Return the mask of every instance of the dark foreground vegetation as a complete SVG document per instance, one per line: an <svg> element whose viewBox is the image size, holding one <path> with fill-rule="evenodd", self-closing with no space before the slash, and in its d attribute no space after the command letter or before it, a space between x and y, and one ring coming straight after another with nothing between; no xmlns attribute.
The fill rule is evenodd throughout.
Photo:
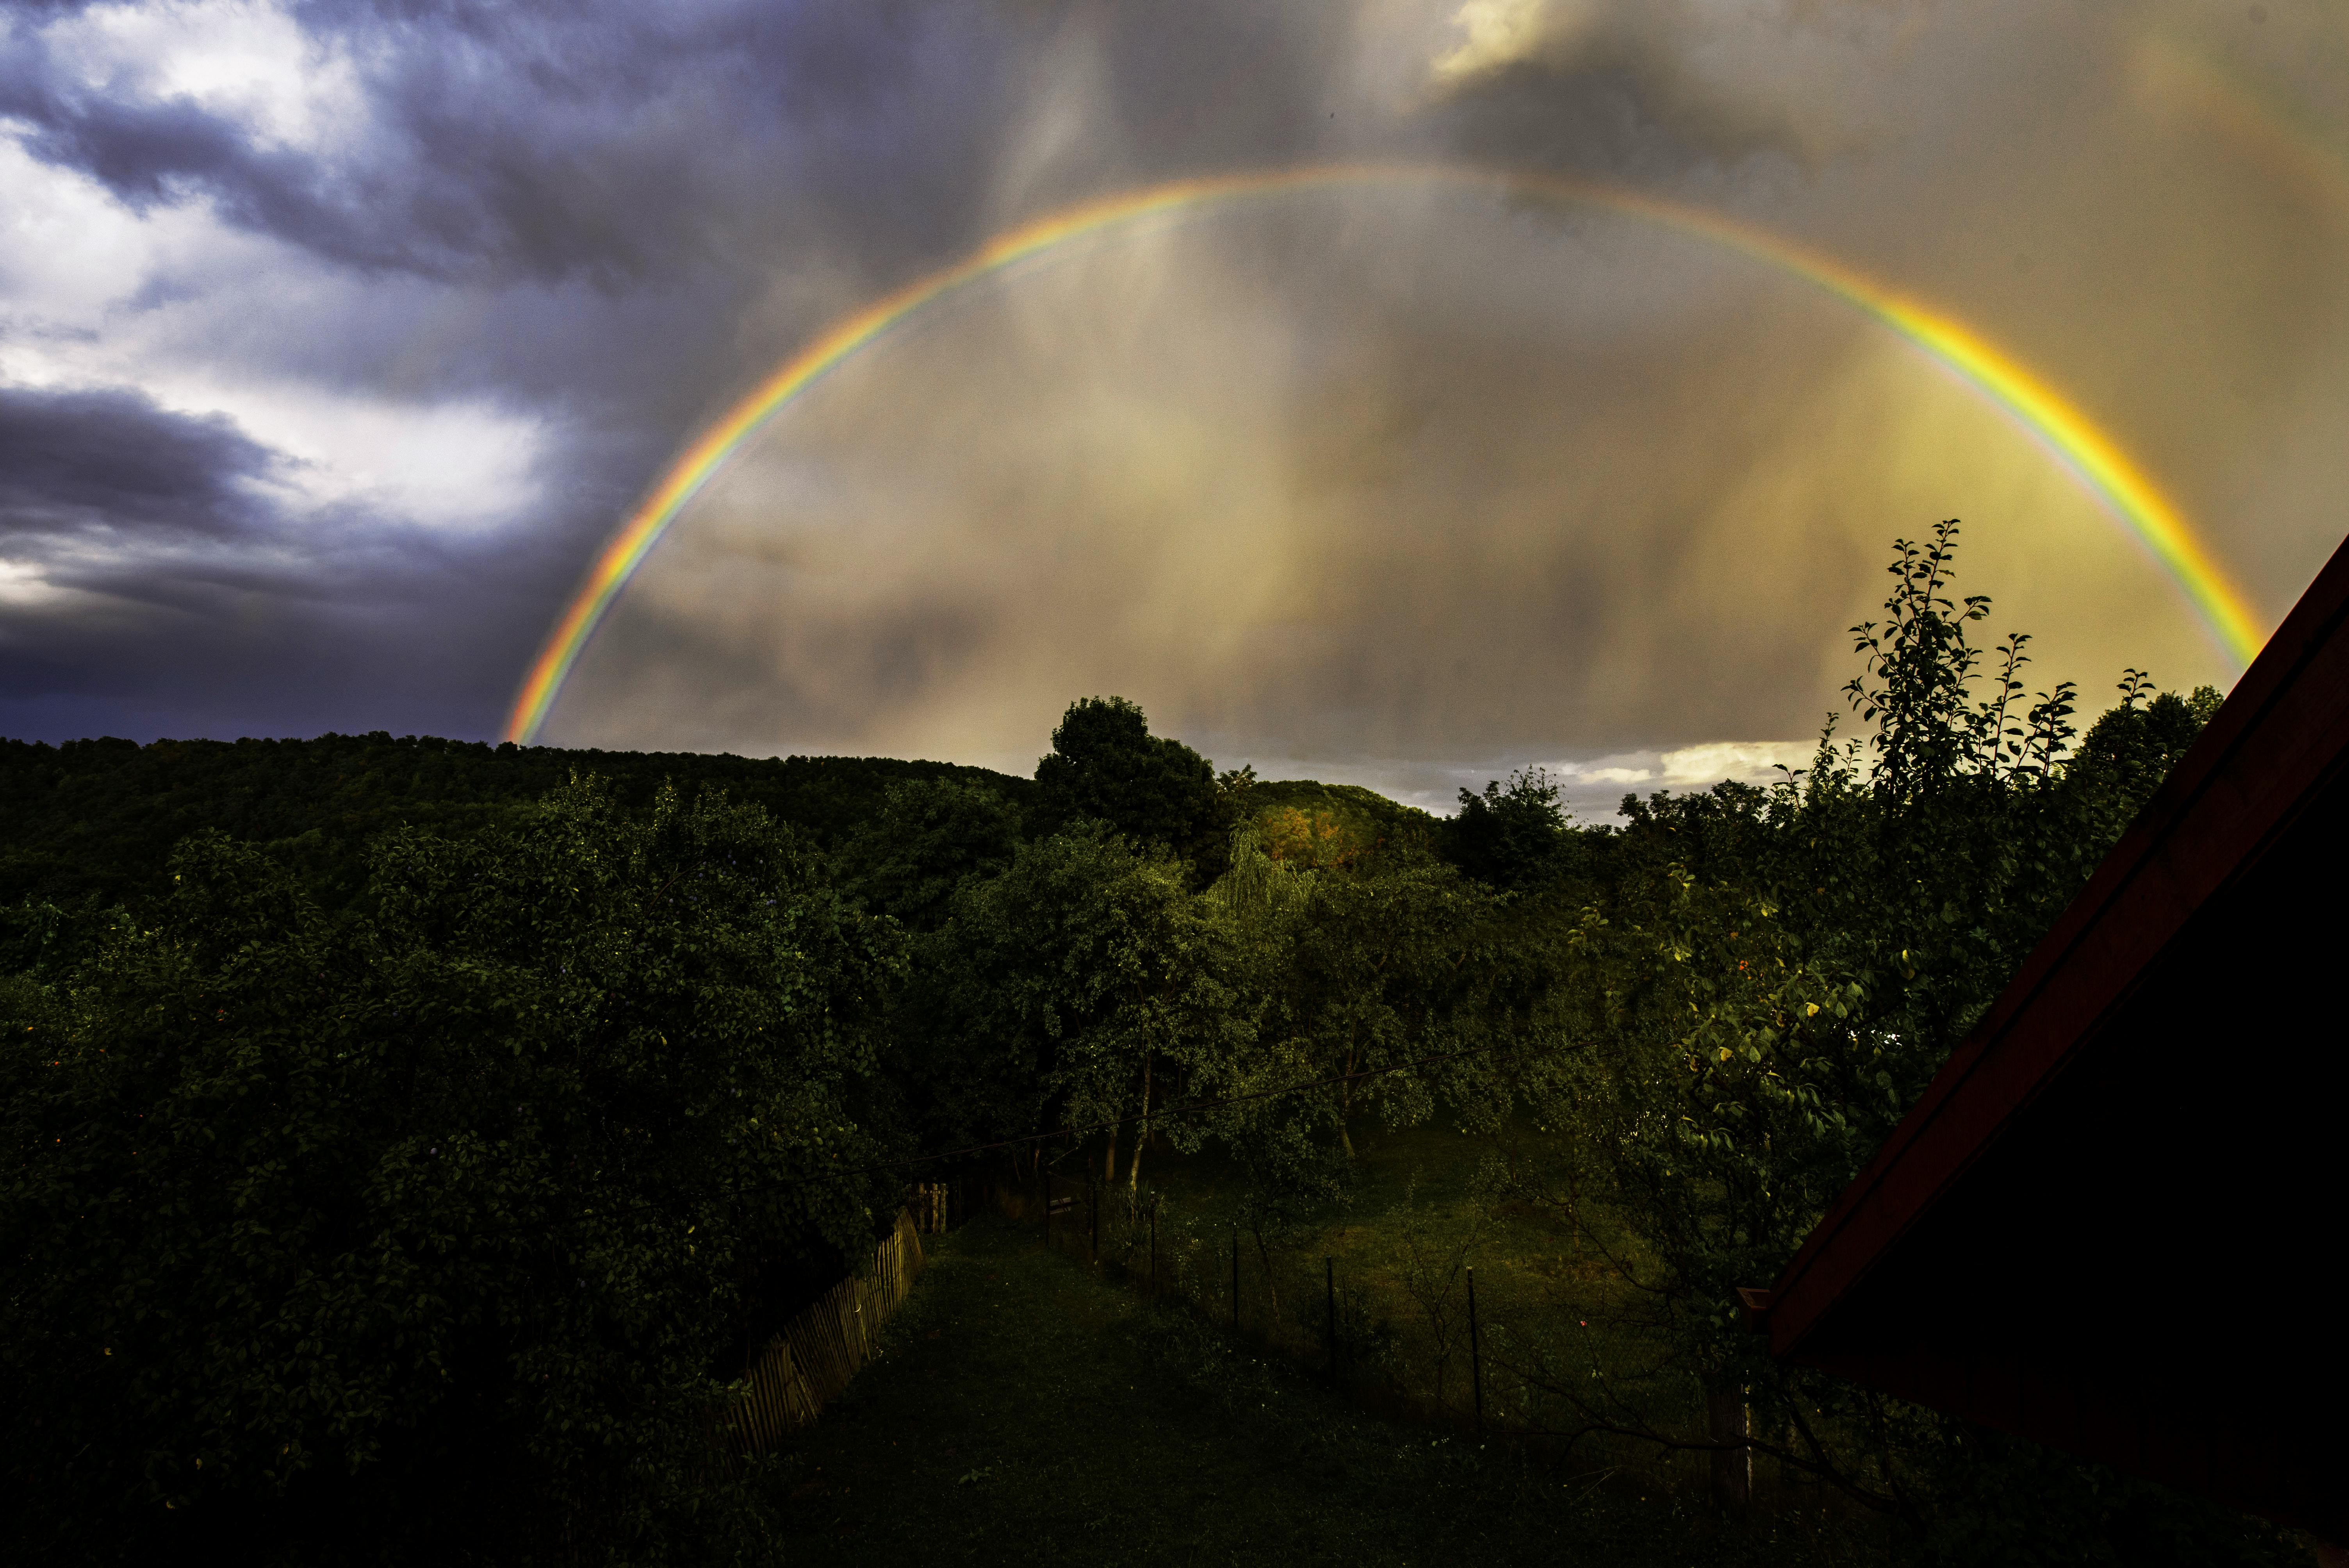
<svg viewBox="0 0 2349 1568"><path fill-rule="evenodd" d="M753 1350L888 1225L907 1181L965 1175L1018 1191L1054 1172L1123 1196L1129 1240L1150 1210L1247 1239L1264 1283L1351 1233L1361 1344L1384 1343L1390 1403L1436 1426L1381 1428L1289 1392L1233 1402L1257 1372L1184 1373L1202 1457L1146 1420L1102 1415L1116 1367L1226 1356L1196 1328L1039 1283L991 1295L945 1268L905 1316L1004 1314L956 1358L973 1382L930 1414L888 1367L782 1466L848 1443L934 1449L956 1398L1014 1402L1024 1450L1180 1488L1292 1442L1397 1543L1599 1560L2181 1563L2293 1562L2298 1547L2258 1522L1770 1361L1733 1312L1733 1287L1768 1283L2209 718L2217 694L2158 695L2137 671L2083 737L2069 685L2029 694L2021 638L1979 648L1986 602L1955 597L1949 527L1898 552L1885 621L1858 628L1853 737L1776 786L1626 800L1619 826L1573 825L1539 773L1497 781L1442 824L1361 792L1222 774L1114 697L1074 704L1031 781L924 763L597 756L402 739L0 748L0 1105L10 1157L0 1198L1 1509L11 1554L104 1562L232 1550L251 1562L768 1561L836 1525L850 1495L714 1458L713 1417ZM1496 1349L1500 1460L1444 1446L1457 1399L1447 1282L1505 1242L1522 1282L1554 1255L1552 1286L1519 1292ZM972 1556L1010 1556L1014 1518L910 1481L874 1503L902 1523L968 1519ZM1369 1141L1444 1129L1443 1205L1379 1189ZM1155 1561L1173 1516L1134 1504L1090 1556ZM1707 1470L1723 1442L1747 1445L1770 1483L1743 1503ZM1054 1347L1049 1366L999 1354L1020 1336Z"/></svg>

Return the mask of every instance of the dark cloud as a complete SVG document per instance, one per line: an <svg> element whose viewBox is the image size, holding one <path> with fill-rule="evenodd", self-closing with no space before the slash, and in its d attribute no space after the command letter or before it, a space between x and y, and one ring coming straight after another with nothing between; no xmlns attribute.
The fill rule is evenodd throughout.
<svg viewBox="0 0 2349 1568"><path fill-rule="evenodd" d="M37 588L0 577L0 733L62 738L104 730L135 735L305 733L336 727L481 731L482 712L505 697L506 674L525 653L530 633L501 613L550 563L496 542L451 542L398 521L296 508L282 480L301 468L220 418L175 414L137 390L0 387L0 565L36 569Z"/></svg>
<svg viewBox="0 0 2349 1568"><path fill-rule="evenodd" d="M313 157L260 147L246 128L183 97L133 100L76 83L40 34L19 24L8 33L0 60L0 119L18 122L20 143L38 160L86 173L136 211L203 196L238 224L289 239L340 262L376 266L423 263L418 247L369 234L351 205L325 195L329 174Z"/></svg>
<svg viewBox="0 0 2349 1568"><path fill-rule="evenodd" d="M1245 5L1185 8L917 3L669 5L581 0L581 4L481 6L313 4L298 13L315 45L348 61L362 99L326 149L277 146L245 120L123 79L88 86L38 28L18 20L0 54L0 113L39 160L86 173L134 209L203 199L229 221L344 265L479 281L586 277L606 287L634 287L688 268L771 267L776 242L818 244L876 272L966 242L987 222L1003 151L1038 103L1060 88L1071 54L1098 56L1107 90L1071 163L1077 184L1112 169L1278 162L1322 132L1312 78L1326 72L1345 11L1325 5L1284 19Z"/></svg>
<svg viewBox="0 0 2349 1568"><path fill-rule="evenodd" d="M960 181L923 180L924 167L976 158L986 139L968 135L974 98L986 95L1002 44L978 15L885 4L865 10L750 4L715 7L587 5L468 9L311 6L303 14L316 46L346 56L361 88L357 111L322 149L277 146L252 124L183 96L142 92L135 80L87 85L39 29L18 23L0 57L0 119L17 121L23 144L40 160L86 173L134 210L202 199L228 221L347 266L476 281L581 276L620 288L686 265L729 262L728 246L771 237L776 227L849 232L952 223L952 185L972 193L978 183L967 162ZM884 169L911 181L898 191L874 189ZM849 206L864 213L862 224L835 222Z"/></svg>
<svg viewBox="0 0 2349 1568"><path fill-rule="evenodd" d="M225 417L175 414L136 389L57 390L0 387L0 555L19 566L36 565L50 588L102 595L111 602L197 611L226 595L263 594L286 600L379 599L425 555L439 553L417 530L324 508L323 515L298 516L289 510L286 480L302 467L252 439ZM387 579L379 572L388 561L408 568Z"/></svg>
<svg viewBox="0 0 2349 1568"><path fill-rule="evenodd" d="M56 390L0 386L0 548L16 558L70 541L101 537L117 545L142 539L179 545L246 538L265 525L273 506L255 490L270 478L278 459L224 418L172 414L136 389Z"/></svg>

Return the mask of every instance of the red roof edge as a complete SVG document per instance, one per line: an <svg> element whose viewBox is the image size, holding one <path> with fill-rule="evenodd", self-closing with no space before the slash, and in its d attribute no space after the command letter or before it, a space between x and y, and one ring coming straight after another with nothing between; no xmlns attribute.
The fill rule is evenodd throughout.
<svg viewBox="0 0 2349 1568"><path fill-rule="evenodd" d="M2306 681L2313 663L2349 665L2349 539L2335 552L2168 779L1859 1176L1838 1197L1768 1292L1742 1293L1747 1320L1769 1333L1774 1355L1793 1355L1822 1316L1952 1184L2126 996L2194 908L2257 857L2332 769L2349 737L2349 669L2325 672L2344 679Z"/></svg>

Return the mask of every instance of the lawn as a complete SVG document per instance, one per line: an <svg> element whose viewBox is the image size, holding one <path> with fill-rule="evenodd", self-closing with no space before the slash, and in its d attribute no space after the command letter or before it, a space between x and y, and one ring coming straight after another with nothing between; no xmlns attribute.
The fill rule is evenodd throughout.
<svg viewBox="0 0 2349 1568"><path fill-rule="evenodd" d="M1682 1490L1647 1486L1637 1474L1561 1474L1499 1441L1364 1415L1286 1357L1259 1357L1181 1305L1157 1305L1063 1252L1046 1253L1037 1227L988 1213L931 1243L931 1266L886 1333L886 1351L823 1417L771 1460L769 1479L784 1521L780 1555L793 1563L1430 1563L1773 1564L1855 1560L1789 1517L1728 1522Z"/></svg>

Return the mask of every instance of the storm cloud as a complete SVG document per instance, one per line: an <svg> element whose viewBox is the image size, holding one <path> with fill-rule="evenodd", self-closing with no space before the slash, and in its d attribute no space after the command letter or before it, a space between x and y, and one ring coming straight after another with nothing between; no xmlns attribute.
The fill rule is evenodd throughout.
<svg viewBox="0 0 2349 1568"><path fill-rule="evenodd" d="M2338 540L2349 374L2349 30L2325 7L1951 5L1896 1L1359 0L1298 5L876 0L806 5L203 4L15 6L0 42L0 729L41 736L407 728L493 736L523 668L599 544L684 441L824 325L1042 211L1187 174L1380 161L1563 172L1785 236L1975 325L2070 397L2168 487L2271 620ZM1630 216L1398 183L1207 211L1090 243L982 287L856 358L752 442L681 519L613 612L552 714L550 741L944 756L1026 769L1070 697L1116 689L1223 760L1371 781L1430 801L1519 762L1561 769L1586 809L1716 766L1750 778L1797 749L1835 700L1889 538L1965 516L1969 583L2039 638L2039 674L2099 686L2129 663L2181 685L2232 674L2178 592L2050 453L1881 327L1794 278Z"/></svg>

